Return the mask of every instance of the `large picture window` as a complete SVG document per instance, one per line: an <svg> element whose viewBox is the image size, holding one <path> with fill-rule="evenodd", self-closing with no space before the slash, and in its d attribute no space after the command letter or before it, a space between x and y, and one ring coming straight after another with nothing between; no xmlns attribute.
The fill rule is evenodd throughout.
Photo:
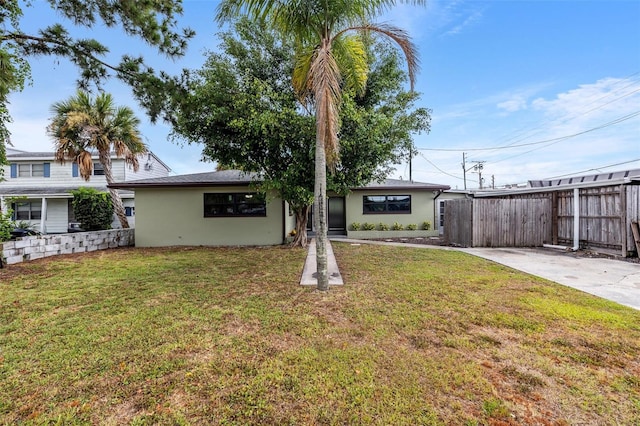
<svg viewBox="0 0 640 426"><path fill-rule="evenodd" d="M204 193L204 217L245 217L266 216L266 200L264 195L255 193Z"/></svg>
<svg viewBox="0 0 640 426"><path fill-rule="evenodd" d="M363 214L411 214L411 195L377 195L375 196L363 196Z"/></svg>

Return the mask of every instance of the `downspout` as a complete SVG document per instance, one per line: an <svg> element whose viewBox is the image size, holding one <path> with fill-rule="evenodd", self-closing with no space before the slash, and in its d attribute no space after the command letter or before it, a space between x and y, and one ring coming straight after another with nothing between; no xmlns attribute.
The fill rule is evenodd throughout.
<svg viewBox="0 0 640 426"><path fill-rule="evenodd" d="M433 199L434 203L433 204L433 215L434 221L432 229L434 230L438 230L438 232L440 232L439 219L437 207L437 203L436 201L439 196L445 191L443 190L436 190L437 194ZM438 226L435 225L437 224Z"/></svg>
<svg viewBox="0 0 640 426"><path fill-rule="evenodd" d="M44 234L46 229L45 223L47 215L47 200L44 196L42 199L41 217L40 222L40 231L43 235Z"/></svg>
<svg viewBox="0 0 640 426"><path fill-rule="evenodd" d="M574 192L573 196L574 200L574 216L573 220L574 222L573 237L574 243L572 249L573 251L577 251L579 248L579 241L580 221L579 188L574 188Z"/></svg>

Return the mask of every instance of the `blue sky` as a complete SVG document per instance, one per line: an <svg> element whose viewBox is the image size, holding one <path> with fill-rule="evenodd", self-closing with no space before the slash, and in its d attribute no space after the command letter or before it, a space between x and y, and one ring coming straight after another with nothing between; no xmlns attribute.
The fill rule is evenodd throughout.
<svg viewBox="0 0 640 426"><path fill-rule="evenodd" d="M484 186L510 184L571 174L605 172L640 167L640 0L574 1L455 1L432 0L426 8L400 5L380 19L408 30L420 50L421 68L416 89L422 94L418 105L433 109L431 134L416 135L414 141L420 152L412 164L413 180L463 187L462 158L466 151L468 188L478 188L478 175L470 168L478 161L483 161ZM53 148L45 132L51 103L67 98L75 92L76 70L63 59L45 57L32 61L33 84L12 96L10 110L15 121L10 126L14 148L44 152ZM115 59L124 53L143 54L156 68L176 72L182 68L199 68L204 61L205 49L215 50L218 44L215 34L220 30L213 20L216 1L185 0L181 23L198 32L185 57L174 63L149 50L145 45L115 31L97 27L83 33L107 42ZM171 129L163 124L152 125L136 104L126 86L114 81L106 85L118 104L127 105L138 111L142 122L141 131L148 146L178 174L213 170L214 164L200 162L202 146L197 145L178 145L166 139ZM24 30L31 30L60 20L44 0L33 0L33 7L25 9ZM400 163L392 177L409 179L409 165Z"/></svg>

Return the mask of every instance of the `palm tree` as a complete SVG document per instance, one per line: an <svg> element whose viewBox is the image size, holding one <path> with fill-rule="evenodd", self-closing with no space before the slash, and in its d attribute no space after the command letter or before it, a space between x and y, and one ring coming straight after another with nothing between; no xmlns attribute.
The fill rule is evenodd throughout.
<svg viewBox="0 0 640 426"><path fill-rule="evenodd" d="M111 164L111 155L113 151L118 158L123 158L126 164L131 165L136 172L139 168L138 155L147 152L147 147L142 141L138 128L140 121L129 107L115 107L111 94L101 93L94 99L86 92L80 91L65 101L54 103L50 109L53 116L46 132L54 139L56 160L60 162L73 161L78 164L79 174L85 181L89 180L93 172L92 152L97 152L107 183L114 183ZM129 228L122 201L116 189L109 188L110 193L115 212L123 228Z"/></svg>
<svg viewBox="0 0 640 426"><path fill-rule="evenodd" d="M343 90L361 92L365 89L368 70L364 36L372 32L381 34L395 41L405 53L410 81L413 88L417 64L416 50L404 30L385 24L374 24L369 21L396 4L393 0L224 0L218 6L217 21L224 21L244 15L257 20L263 20L281 32L283 36L293 38L297 47L297 56L293 79L293 85L302 103L312 103L315 108L316 124L314 207L314 225L316 230L317 288L323 291L328 290L327 254L326 189L326 170L328 165L331 170L339 160L339 107ZM408 0L405 2L420 5L426 4L425 0Z"/></svg>

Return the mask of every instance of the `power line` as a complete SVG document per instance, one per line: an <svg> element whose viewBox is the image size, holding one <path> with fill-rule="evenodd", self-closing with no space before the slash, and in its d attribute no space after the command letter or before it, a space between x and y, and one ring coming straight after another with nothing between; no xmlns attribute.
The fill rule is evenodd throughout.
<svg viewBox="0 0 640 426"><path fill-rule="evenodd" d="M437 166L431 161L422 153L420 153L418 154L422 157L437 170L442 173L448 176L455 178L455 179L464 180L462 177L454 175L445 171L441 169Z"/></svg>
<svg viewBox="0 0 640 426"><path fill-rule="evenodd" d="M569 173L563 175L553 176L545 179L554 179L561 178L569 176L573 176L578 174L585 173L593 171L599 171L599 170L631 163L638 161L640 161L640 158L638 158L633 160L617 163L604 166L596 167L589 169L575 172Z"/></svg>
<svg viewBox="0 0 640 426"><path fill-rule="evenodd" d="M463 148L459 149L443 148L417 148L418 150L425 151L454 152L498 150L545 144L551 142L556 143L561 141L608 127L630 119L636 116L640 115L640 111L637 111L630 114L618 118L593 128L573 134L545 140L521 144L495 147L481 148Z"/></svg>
<svg viewBox="0 0 640 426"><path fill-rule="evenodd" d="M556 123L563 124L571 120L587 114L593 111L600 109L609 104L617 101L640 91L640 88L627 93L611 101L591 109L578 114L573 114L565 116L564 119L547 120L539 125L528 130L524 130L519 134L505 140L505 142L519 138L514 143L524 140L538 133L546 128L547 124L552 125ZM640 70L629 75L623 79L616 82L610 87L612 88L621 84L626 81L630 81L632 82L623 87L614 89L605 95L583 105L585 107L586 107L615 94L629 87L634 86L637 82L631 78L639 74L640 74ZM530 136L524 136L528 133L539 129L539 131L529 135Z"/></svg>

